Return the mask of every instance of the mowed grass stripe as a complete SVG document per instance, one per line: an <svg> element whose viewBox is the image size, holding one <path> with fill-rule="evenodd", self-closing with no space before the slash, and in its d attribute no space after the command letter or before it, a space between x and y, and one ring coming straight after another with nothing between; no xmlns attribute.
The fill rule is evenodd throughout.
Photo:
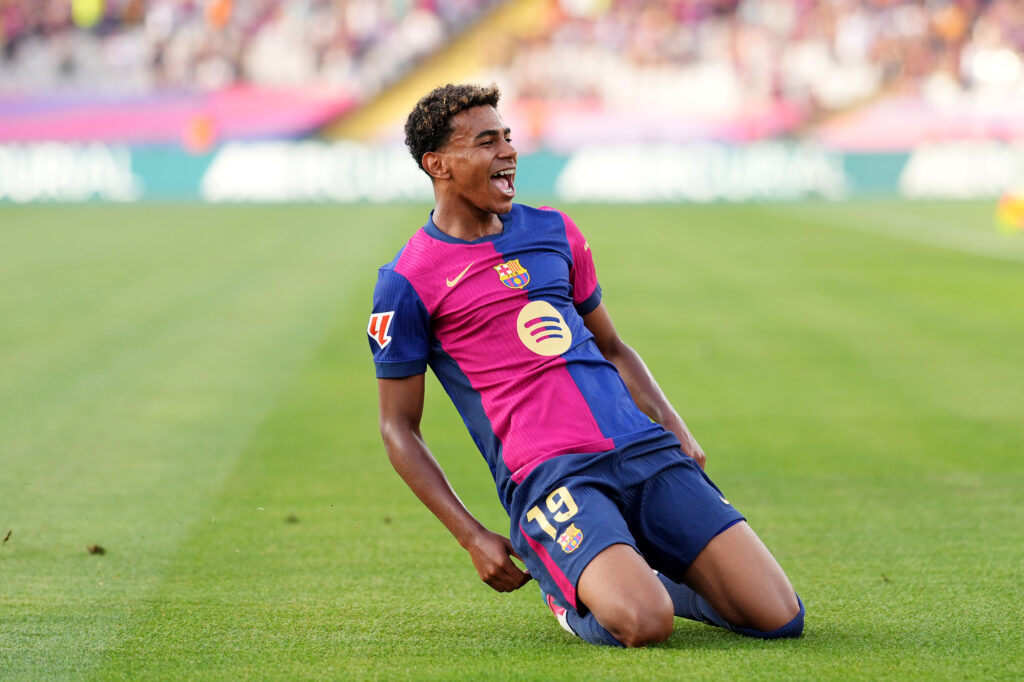
<svg viewBox="0 0 1024 682"><path fill-rule="evenodd" d="M844 330L827 344L852 349L860 361L849 358L844 367L860 375L861 380L833 382L845 394L860 383L867 391L856 403L870 406L890 420L918 419L923 429L947 433L965 429L990 434L985 456L972 464L974 470L1001 472L1008 463L1017 461L1024 428L1019 405L1024 384L1024 348L1017 341L1024 332L1024 307L1019 305L1019 288L1024 282L1024 265L875 238L871 235L851 234L849 239L838 238L836 244L847 242L838 258L821 254L815 260L823 266L811 294L820 300L803 308L843 320ZM894 207L896 216L915 211L918 222L943 217L963 232L1002 238L991 233L985 206L958 203L936 204L924 203ZM810 220L808 206L791 207L796 226L834 236L837 224L879 211L879 205L852 204ZM913 461L913 452L904 452L897 467ZM871 429L863 429L859 442L872 438ZM929 467L943 466L926 453ZM769 208L770 216L786 216L776 208ZM885 443L875 442L873 446L885 452Z"/></svg>
<svg viewBox="0 0 1024 682"><path fill-rule="evenodd" d="M359 234L369 216L356 211L341 215L326 207L220 208L150 206L6 209L3 221L5 289L0 298L5 323L0 525L13 532L0 557L4 578L0 590L4 605L0 655L5 672L37 676L87 669L91 658L115 641L140 596L157 585L182 533L201 516L251 432L335 322L339 306L348 298L372 240ZM84 547L97 542L109 551L105 557L88 556ZM56 253L52 268L45 258L52 244Z"/></svg>
<svg viewBox="0 0 1024 682"><path fill-rule="evenodd" d="M849 209L837 216L823 204L808 204L797 210L796 215L828 215L830 226L876 234L889 238L1000 260L1024 262L1024 241L1019 234L1006 234L995 231L994 204L986 201L962 202L905 202L893 200L874 200L843 204Z"/></svg>

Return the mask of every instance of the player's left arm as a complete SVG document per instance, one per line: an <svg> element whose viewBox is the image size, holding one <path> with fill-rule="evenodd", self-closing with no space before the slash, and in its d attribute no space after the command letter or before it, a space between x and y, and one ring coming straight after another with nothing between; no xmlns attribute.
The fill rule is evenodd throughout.
<svg viewBox="0 0 1024 682"><path fill-rule="evenodd" d="M684 452L695 460L703 468L707 457L680 416L671 404L638 353L620 338L602 301L594 310L583 316L583 321L593 336L602 355L616 367L623 379L633 399L641 410L653 420L659 423L678 437Z"/></svg>

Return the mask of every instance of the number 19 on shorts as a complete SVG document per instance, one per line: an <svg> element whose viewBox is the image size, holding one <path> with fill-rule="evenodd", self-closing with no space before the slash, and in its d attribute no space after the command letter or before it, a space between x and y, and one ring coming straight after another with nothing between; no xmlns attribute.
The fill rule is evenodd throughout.
<svg viewBox="0 0 1024 682"><path fill-rule="evenodd" d="M578 507L567 488L563 485L550 493L545 501L551 519L558 523L566 522L578 513ZM548 515L537 505L527 511L526 516L528 522L536 522L552 539L556 539L557 535L556 529L549 520Z"/></svg>

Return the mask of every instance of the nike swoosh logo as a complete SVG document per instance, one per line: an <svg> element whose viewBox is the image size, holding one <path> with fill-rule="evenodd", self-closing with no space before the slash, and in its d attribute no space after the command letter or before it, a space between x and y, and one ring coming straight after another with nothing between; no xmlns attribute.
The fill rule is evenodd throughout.
<svg viewBox="0 0 1024 682"><path fill-rule="evenodd" d="M454 287L463 277L474 263L475 262L471 262L462 272L453 279L446 279L446 283L449 288Z"/></svg>

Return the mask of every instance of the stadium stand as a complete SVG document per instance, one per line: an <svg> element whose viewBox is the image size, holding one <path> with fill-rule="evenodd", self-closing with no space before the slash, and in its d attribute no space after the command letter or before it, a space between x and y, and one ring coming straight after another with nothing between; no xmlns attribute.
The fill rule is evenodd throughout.
<svg viewBox="0 0 1024 682"><path fill-rule="evenodd" d="M1012 0L828 0L542 0L539 20L488 40L479 79L499 82L524 144L559 149L607 139L632 141L753 140L785 134L800 134L840 148L905 148L922 141L966 137L1024 138L1024 5ZM516 6L520 0L150 0L0 0L0 140L85 139L164 142L193 138L242 139L304 136L374 100L453 42L497 5Z"/></svg>
<svg viewBox="0 0 1024 682"><path fill-rule="evenodd" d="M302 136L380 92L424 57L435 52L493 5L495 0L345 0L254 0L248 3L223 0L0 0L0 139L17 141L60 140L93 140L160 143L177 142L195 128L213 130L219 140ZM101 8L94 16L76 9L80 4Z"/></svg>
<svg viewBox="0 0 1024 682"><path fill-rule="evenodd" d="M585 139L632 136L655 142L670 138L742 141L799 130L832 145L858 149L875 144L906 148L919 141L960 136L1022 136L1024 128L1024 4L1010 0L941 0L926 3L890 0L783 1L779 0L554 0L549 31L521 38L493 64L492 76L535 112L533 118L546 123L544 146L571 147Z"/></svg>

